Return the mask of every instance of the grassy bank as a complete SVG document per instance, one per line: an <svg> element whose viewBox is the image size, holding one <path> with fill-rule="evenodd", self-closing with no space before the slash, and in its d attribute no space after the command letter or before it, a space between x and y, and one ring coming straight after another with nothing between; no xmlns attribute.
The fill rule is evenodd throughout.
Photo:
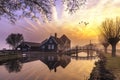
<svg viewBox="0 0 120 80"><path fill-rule="evenodd" d="M92 71L90 75L90 78L87 80L115 80L115 77L113 73L106 68L107 60L107 59L103 53L104 52L100 52L99 57L99 59L96 63L95 61L95 66Z"/></svg>
<svg viewBox="0 0 120 80"><path fill-rule="evenodd" d="M9 60L14 59L21 58L23 56L20 54L14 54L10 55L11 54L8 55L0 56L0 62Z"/></svg>
<svg viewBox="0 0 120 80"><path fill-rule="evenodd" d="M106 68L112 72L115 76L117 79L115 80L120 80L120 56L115 57L111 57L111 55L109 54L105 54L105 55L107 59Z"/></svg>

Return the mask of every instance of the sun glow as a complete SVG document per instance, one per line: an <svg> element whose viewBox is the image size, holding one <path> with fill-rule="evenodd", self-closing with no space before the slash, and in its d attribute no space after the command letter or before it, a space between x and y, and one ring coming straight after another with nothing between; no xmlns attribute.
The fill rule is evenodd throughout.
<svg viewBox="0 0 120 80"><path fill-rule="evenodd" d="M28 19L24 19L24 24L20 24L19 27L20 25L19 30L17 27L16 32L22 32L25 36L26 40L31 41L35 41L40 42L45 39L49 37L50 35L54 35L55 32L57 32L59 37L60 36L63 34L66 34L71 40L74 46L75 45L80 44L87 43L90 41L88 40L93 40L94 42L98 42L98 35L99 33L98 28L103 20L110 17L111 18L115 18L116 16L120 16L120 11L119 7L120 1L116 0L112 1L106 0L87 0L87 4L82 7L76 13L72 14L69 14L66 10L65 12L65 8L63 4L58 2L56 8L55 6L52 8L53 12L52 19L53 17L53 20L47 23L43 23L36 19L36 22L34 22ZM83 23L85 22L89 23L86 25Z"/></svg>

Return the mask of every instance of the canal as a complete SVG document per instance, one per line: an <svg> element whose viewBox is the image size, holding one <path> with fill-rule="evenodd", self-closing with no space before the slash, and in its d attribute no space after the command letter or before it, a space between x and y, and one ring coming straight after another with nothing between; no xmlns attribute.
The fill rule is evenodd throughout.
<svg viewBox="0 0 120 80"><path fill-rule="evenodd" d="M94 64L96 60L97 62L97 58L85 58L86 54L83 52L79 54L79 58L77 58L65 55L48 54L42 54L36 55L35 53L35 56L31 55L27 55L27 56L20 59L11 60L3 63L0 63L0 80L86 80L88 79L90 74L92 70L95 65Z"/></svg>

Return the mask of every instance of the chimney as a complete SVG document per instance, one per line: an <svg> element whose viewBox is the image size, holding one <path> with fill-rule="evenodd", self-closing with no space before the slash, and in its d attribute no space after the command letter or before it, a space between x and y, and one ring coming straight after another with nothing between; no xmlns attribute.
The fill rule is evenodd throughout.
<svg viewBox="0 0 120 80"><path fill-rule="evenodd" d="M91 45L91 41L90 39L90 43Z"/></svg>
<svg viewBox="0 0 120 80"><path fill-rule="evenodd" d="M55 38L57 38L57 33L55 33Z"/></svg>

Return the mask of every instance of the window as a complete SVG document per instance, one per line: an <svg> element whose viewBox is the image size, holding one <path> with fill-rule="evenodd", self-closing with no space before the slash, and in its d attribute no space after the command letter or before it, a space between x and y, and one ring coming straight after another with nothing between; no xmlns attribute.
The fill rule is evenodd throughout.
<svg viewBox="0 0 120 80"><path fill-rule="evenodd" d="M17 48L17 50L21 50L21 48Z"/></svg>
<svg viewBox="0 0 120 80"><path fill-rule="evenodd" d="M50 45L49 43L48 47L49 51L50 49L54 49L55 48L54 44L52 44Z"/></svg>
<svg viewBox="0 0 120 80"><path fill-rule="evenodd" d="M54 45L51 45L52 49L54 49Z"/></svg>
<svg viewBox="0 0 120 80"><path fill-rule="evenodd" d="M42 46L42 49L46 48L44 47L46 46Z"/></svg>
<svg viewBox="0 0 120 80"><path fill-rule="evenodd" d="M50 40L49 43L52 43L52 40Z"/></svg>
<svg viewBox="0 0 120 80"><path fill-rule="evenodd" d="M48 49L51 49L51 45L48 45Z"/></svg>

